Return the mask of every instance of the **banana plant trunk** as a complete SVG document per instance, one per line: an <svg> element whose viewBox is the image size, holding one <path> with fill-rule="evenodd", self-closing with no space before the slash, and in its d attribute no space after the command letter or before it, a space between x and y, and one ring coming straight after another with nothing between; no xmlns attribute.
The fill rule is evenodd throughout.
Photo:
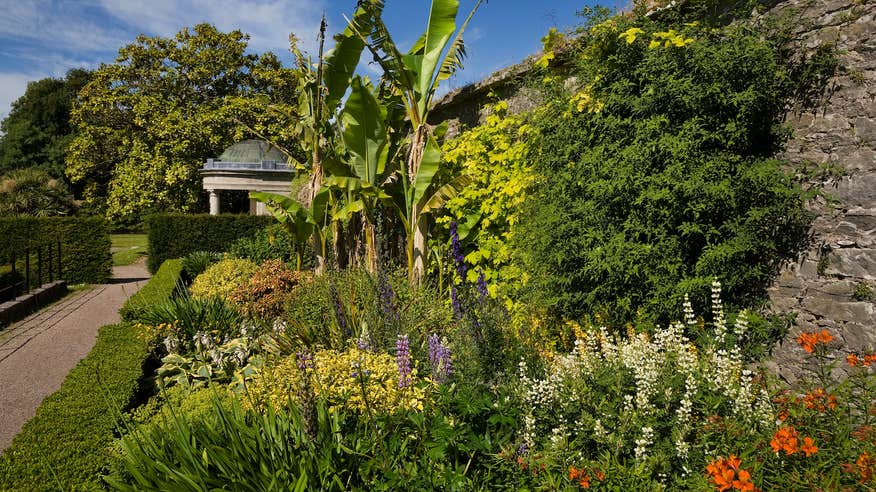
<svg viewBox="0 0 876 492"><path fill-rule="evenodd" d="M362 216L362 223L365 242L365 266L367 271L373 274L377 273L378 254L376 240L376 229L372 220L364 213Z"/></svg>
<svg viewBox="0 0 876 492"><path fill-rule="evenodd" d="M426 217L419 217L413 229L413 239L411 279L412 284L416 286L420 285L425 274L426 258L426 240L428 232L428 221ZM419 207L414 207L413 212L414 217L420 213Z"/></svg>
<svg viewBox="0 0 876 492"><path fill-rule="evenodd" d="M315 197L322 185L323 177L323 170L319 158L318 149L313 152L312 174L308 183L308 188L306 193L304 206L310 208ZM324 245L317 229L311 237L311 243L315 260L314 271L315 275L320 275L324 272L325 266L325 262ZM313 217L318 222L323 219L320 217Z"/></svg>
<svg viewBox="0 0 876 492"><path fill-rule="evenodd" d="M410 228L408 242L408 256L409 278L412 287L420 287L425 273L425 251L427 232L427 225L425 220L421 220L421 206L419 206L420 197L416 197L410 207L411 214L409 218ZM413 135L408 163L408 176L411 188L415 187L416 181L428 135L426 126L421 124L416 129Z"/></svg>

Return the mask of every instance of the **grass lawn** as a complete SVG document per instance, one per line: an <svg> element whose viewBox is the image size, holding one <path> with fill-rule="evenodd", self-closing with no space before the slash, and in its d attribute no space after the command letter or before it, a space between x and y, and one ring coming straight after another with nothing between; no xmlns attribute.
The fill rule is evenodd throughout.
<svg viewBox="0 0 876 492"><path fill-rule="evenodd" d="M143 234L113 234L111 237L112 244L111 249L113 257L113 265L116 266L128 265L133 263L141 257L146 255L147 245L147 235Z"/></svg>

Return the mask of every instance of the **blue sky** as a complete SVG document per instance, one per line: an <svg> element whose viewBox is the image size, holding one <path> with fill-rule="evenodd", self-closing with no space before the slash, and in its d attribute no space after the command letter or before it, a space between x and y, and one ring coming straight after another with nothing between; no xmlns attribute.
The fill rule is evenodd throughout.
<svg viewBox="0 0 876 492"><path fill-rule="evenodd" d="M144 2L133 0L0 0L0 120L8 113L10 103L24 93L27 82L50 76L62 76L69 69L78 67L95 68L102 63L112 63L120 47L133 41L138 34L171 36L181 29L203 21L212 23L222 30L240 29L250 34L250 51L258 53L268 51L276 52L288 65L288 34L293 31L300 40L303 48L315 53L315 42L320 16L325 11L329 22L329 34L341 30L355 5L355 0L151 0ZM479 80L499 69L517 62L539 50L541 38L550 27L569 28L579 21L576 12L585 6L595 3L591 0L492 0L482 5L465 34L469 56L463 70L447 83L446 90ZM385 19L397 44L407 48L424 29L430 0L386 0ZM460 16L467 14L475 0L461 0ZM623 7L627 0L603 0L600 4L611 7Z"/></svg>

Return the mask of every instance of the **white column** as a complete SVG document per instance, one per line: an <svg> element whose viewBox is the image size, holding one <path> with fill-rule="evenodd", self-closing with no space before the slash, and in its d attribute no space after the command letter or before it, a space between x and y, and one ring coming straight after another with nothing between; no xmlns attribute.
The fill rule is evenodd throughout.
<svg viewBox="0 0 876 492"><path fill-rule="evenodd" d="M209 211L210 215L219 215L220 211L220 202L218 194L216 190L210 189L206 191L208 191L209 195Z"/></svg>

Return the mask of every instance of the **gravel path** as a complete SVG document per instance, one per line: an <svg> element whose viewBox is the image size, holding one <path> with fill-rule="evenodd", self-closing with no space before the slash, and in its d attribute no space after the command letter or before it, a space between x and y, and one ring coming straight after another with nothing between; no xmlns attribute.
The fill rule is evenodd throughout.
<svg viewBox="0 0 876 492"><path fill-rule="evenodd" d="M43 399L57 390L70 370L87 355L95 343L100 326L120 322L118 312L125 300L145 284L149 276L144 263L142 259L135 264L113 268L113 277L111 283L72 293L57 302L0 332L0 453L9 445L24 423L34 416Z"/></svg>

